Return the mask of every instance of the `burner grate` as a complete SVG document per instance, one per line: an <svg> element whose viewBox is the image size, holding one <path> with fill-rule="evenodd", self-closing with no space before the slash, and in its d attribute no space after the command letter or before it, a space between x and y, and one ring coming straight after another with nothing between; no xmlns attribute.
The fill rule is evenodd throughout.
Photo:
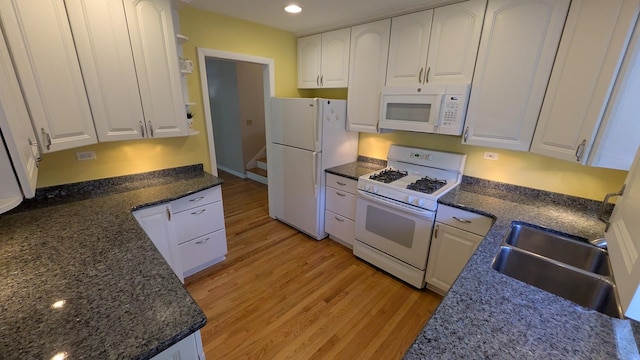
<svg viewBox="0 0 640 360"><path fill-rule="evenodd" d="M441 180L426 176L418 180L411 184L407 185L407 189L416 191L428 194L434 193L435 192L447 184L447 180Z"/></svg>
<svg viewBox="0 0 640 360"><path fill-rule="evenodd" d="M370 176L369 178L375 181L378 181L384 183L390 183L397 180L402 178L408 175L408 171L403 171L392 169L386 169Z"/></svg>

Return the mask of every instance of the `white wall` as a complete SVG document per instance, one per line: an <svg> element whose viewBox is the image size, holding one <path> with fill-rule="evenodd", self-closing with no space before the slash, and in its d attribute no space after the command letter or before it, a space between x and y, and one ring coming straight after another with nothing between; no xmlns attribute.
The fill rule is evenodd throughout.
<svg viewBox="0 0 640 360"><path fill-rule="evenodd" d="M244 165L242 145L242 132L237 80L236 75L236 66L235 62L206 58L206 64L210 106L217 164L218 168L225 170L230 170L239 174L244 174Z"/></svg>

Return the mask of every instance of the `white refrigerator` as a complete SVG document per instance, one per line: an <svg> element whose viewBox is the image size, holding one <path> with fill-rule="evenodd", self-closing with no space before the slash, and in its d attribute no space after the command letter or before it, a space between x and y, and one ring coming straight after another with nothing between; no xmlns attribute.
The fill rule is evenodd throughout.
<svg viewBox="0 0 640 360"><path fill-rule="evenodd" d="M324 169L355 161L357 156L358 133L346 131L346 100L291 98L271 98L270 137L268 152L268 173L269 211L271 216L301 231L318 240L325 238L327 234L324 230L324 213L325 201L324 186L325 182Z"/></svg>

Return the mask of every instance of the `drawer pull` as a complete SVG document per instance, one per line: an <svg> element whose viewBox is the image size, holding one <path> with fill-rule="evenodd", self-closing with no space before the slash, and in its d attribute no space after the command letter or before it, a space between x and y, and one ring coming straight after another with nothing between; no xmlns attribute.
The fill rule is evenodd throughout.
<svg viewBox="0 0 640 360"><path fill-rule="evenodd" d="M337 221L341 222L345 222L343 221L345 220L340 218L336 216L334 217Z"/></svg>
<svg viewBox="0 0 640 360"><path fill-rule="evenodd" d="M341 186L345 186L347 184L345 183L341 183L343 182L336 181L337 184Z"/></svg>
<svg viewBox="0 0 640 360"><path fill-rule="evenodd" d="M208 236L208 238L198 241L195 242L195 244L203 244L207 242L210 238Z"/></svg>
<svg viewBox="0 0 640 360"><path fill-rule="evenodd" d="M337 192L336 192L337 195L343 197L347 196L343 193Z"/></svg>
<svg viewBox="0 0 640 360"><path fill-rule="evenodd" d="M190 213L193 215L197 215L201 214L206 211L206 208Z"/></svg>
<svg viewBox="0 0 640 360"><path fill-rule="evenodd" d="M454 219L462 223L472 223L472 221L464 219L459 218L455 216L453 216L453 220Z"/></svg>
<svg viewBox="0 0 640 360"><path fill-rule="evenodd" d="M204 196L200 196L200 197L188 200L191 202L196 202L201 200L204 199Z"/></svg>

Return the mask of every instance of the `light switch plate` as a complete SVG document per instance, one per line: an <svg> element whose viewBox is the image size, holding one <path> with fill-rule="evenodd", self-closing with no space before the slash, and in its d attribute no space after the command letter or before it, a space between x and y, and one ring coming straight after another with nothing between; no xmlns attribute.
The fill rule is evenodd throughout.
<svg viewBox="0 0 640 360"><path fill-rule="evenodd" d="M96 155L94 151L88 151L86 152L76 152L76 157L78 161L90 160L94 160L96 159Z"/></svg>
<svg viewBox="0 0 640 360"><path fill-rule="evenodd" d="M490 152L484 152L484 159L493 160L498 160L499 156L498 153Z"/></svg>

